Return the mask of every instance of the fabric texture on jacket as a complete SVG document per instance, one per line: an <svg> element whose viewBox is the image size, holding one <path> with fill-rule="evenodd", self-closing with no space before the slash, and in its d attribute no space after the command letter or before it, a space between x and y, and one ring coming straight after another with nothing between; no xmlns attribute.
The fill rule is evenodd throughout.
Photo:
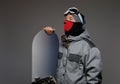
<svg viewBox="0 0 120 84"><path fill-rule="evenodd" d="M57 76L57 80L58 84L101 84L102 80L101 71L102 73L102 68L101 55L99 50L94 44L91 40L89 35L86 29L85 30L85 31L78 36L70 36L66 37L64 34L62 37L62 42L60 44L58 60Z"/></svg>

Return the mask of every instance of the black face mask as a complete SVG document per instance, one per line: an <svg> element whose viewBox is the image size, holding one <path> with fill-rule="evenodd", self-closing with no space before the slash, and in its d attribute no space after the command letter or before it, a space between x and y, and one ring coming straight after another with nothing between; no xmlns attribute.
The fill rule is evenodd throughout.
<svg viewBox="0 0 120 84"><path fill-rule="evenodd" d="M73 25L69 31L65 31L65 35L69 36L69 35L73 36L77 36L81 34L84 30L82 27L83 26L82 23L78 22L74 22Z"/></svg>

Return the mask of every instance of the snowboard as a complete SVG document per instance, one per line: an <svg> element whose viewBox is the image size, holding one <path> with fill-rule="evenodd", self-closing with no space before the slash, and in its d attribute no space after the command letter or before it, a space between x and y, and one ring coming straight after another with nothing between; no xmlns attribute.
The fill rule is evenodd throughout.
<svg viewBox="0 0 120 84"><path fill-rule="evenodd" d="M58 38L56 33L54 32L50 35L49 35L43 30L42 30L38 32L35 36L33 40L32 47L32 82L34 82L37 78L44 79L48 77L55 77L56 73L58 58L59 43Z"/></svg>

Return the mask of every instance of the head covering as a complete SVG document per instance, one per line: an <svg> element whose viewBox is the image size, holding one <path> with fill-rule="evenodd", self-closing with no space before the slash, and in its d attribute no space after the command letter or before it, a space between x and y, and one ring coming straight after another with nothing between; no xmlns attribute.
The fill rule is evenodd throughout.
<svg viewBox="0 0 120 84"><path fill-rule="evenodd" d="M72 15L76 22L81 22L82 23L79 17L77 16L79 15L73 14Z"/></svg>
<svg viewBox="0 0 120 84"><path fill-rule="evenodd" d="M84 17L79 11L76 7L71 7L69 8L65 11L64 16L65 16L70 13L70 15L71 13L76 21L77 22L81 22L83 25L85 23L84 18Z"/></svg>

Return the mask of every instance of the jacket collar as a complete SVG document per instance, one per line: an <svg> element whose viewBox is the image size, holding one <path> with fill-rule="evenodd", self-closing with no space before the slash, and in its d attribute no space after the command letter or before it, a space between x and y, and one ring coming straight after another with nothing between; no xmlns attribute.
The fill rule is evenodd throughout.
<svg viewBox="0 0 120 84"><path fill-rule="evenodd" d="M84 32L77 36L70 36L72 35L68 36L68 40L73 41L78 41L82 39L83 38L89 39L90 41L90 36L86 28L84 31Z"/></svg>
<svg viewBox="0 0 120 84"><path fill-rule="evenodd" d="M86 39L91 40L90 37L89 33L88 32L86 28L84 31L84 32L77 36L71 36L71 35L67 37L66 35L62 35L61 38L61 39L63 46L65 46L67 49L69 46L70 42L74 41L78 41L85 38Z"/></svg>

